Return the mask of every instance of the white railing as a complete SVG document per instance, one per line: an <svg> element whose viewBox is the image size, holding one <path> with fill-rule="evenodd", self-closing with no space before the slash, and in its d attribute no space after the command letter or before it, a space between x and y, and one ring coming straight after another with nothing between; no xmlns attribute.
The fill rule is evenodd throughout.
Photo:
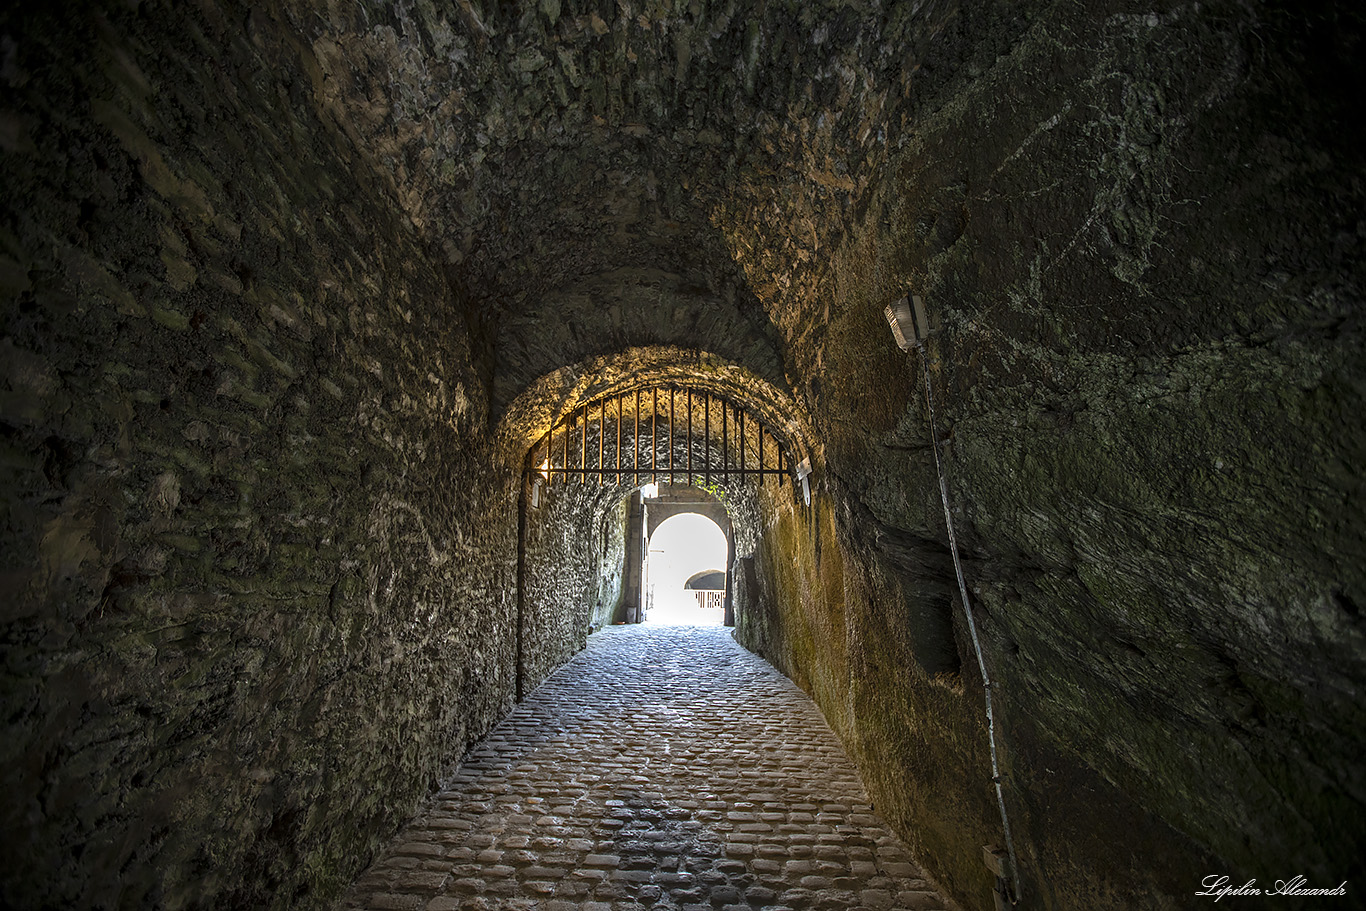
<svg viewBox="0 0 1366 911"><path fill-rule="evenodd" d="M724 605L724 590L693 590L691 591L697 602L697 607L705 609L721 609Z"/></svg>

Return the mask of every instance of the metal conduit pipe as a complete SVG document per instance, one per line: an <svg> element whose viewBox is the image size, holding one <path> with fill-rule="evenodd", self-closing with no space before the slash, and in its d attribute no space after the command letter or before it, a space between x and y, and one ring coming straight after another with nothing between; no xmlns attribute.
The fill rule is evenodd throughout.
<svg viewBox="0 0 1366 911"><path fill-rule="evenodd" d="M985 663L976 625L971 609L961 563L945 476L942 465L933 400L930 368L927 356L923 356L927 407L932 447L944 511L951 554L964 613L984 687L992 772L1010 865L1013 897L1012 904L1019 903L1021 896L1018 869L1011 831L1004 799L998 760L998 752L993 710L992 685Z"/></svg>
<svg viewBox="0 0 1366 911"><path fill-rule="evenodd" d="M909 295L887 306L886 316L898 346L904 351L919 350L924 371L927 412L932 449L945 517L948 538L964 615L983 682L993 782L995 788L1009 863L1011 886L1010 903L1018 905L1022 896L1017 860L1002 788L993 706L992 685L985 662L964 578L941 454L933 396L928 346L924 343L937 327L931 324L921 299L916 295ZM998 891L998 908L1001 902Z"/></svg>

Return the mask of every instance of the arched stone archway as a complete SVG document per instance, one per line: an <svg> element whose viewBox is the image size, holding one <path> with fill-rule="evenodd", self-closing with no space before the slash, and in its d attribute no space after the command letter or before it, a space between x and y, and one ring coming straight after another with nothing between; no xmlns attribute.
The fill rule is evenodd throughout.
<svg viewBox="0 0 1366 911"><path fill-rule="evenodd" d="M723 528L715 519L696 512L682 512L660 522L647 541L643 584L645 591L645 622L658 625L719 625L724 623L724 600L727 589L727 568L731 563L730 546ZM699 577L706 577L710 584L704 587L689 587L688 581Z"/></svg>
<svg viewBox="0 0 1366 911"><path fill-rule="evenodd" d="M685 485L659 485L658 495L647 500L648 509L645 536L649 539L666 520L678 515L689 514L702 515L714 521L726 536L728 548L734 552L734 542L729 513L723 503L711 494L701 488Z"/></svg>
<svg viewBox="0 0 1366 911"><path fill-rule="evenodd" d="M658 528L668 519L685 514L701 515L713 521L721 530L726 539L728 563L736 559L736 546L734 528L730 514L723 502L702 488L686 485L659 485L657 496L645 498L633 494L627 517L626 541L631 542L626 551L624 611L619 620L630 624L643 621L643 571L649 542ZM729 564L726 569L724 622L728 627L734 625L734 609Z"/></svg>
<svg viewBox="0 0 1366 911"><path fill-rule="evenodd" d="M725 587L725 574L724 570L717 571L713 570L703 570L692 575L685 581L685 587L691 590L713 590L718 585Z"/></svg>

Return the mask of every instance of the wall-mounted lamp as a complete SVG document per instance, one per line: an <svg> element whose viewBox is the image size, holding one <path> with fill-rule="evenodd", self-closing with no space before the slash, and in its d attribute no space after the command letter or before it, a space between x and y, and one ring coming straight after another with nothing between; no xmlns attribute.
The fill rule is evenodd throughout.
<svg viewBox="0 0 1366 911"><path fill-rule="evenodd" d="M543 482L540 477L535 477L532 482L530 502L532 507L541 509L543 494L542 490Z"/></svg>
<svg viewBox="0 0 1366 911"><path fill-rule="evenodd" d="M901 298L886 306L885 313L897 344L904 351L908 351L913 347L919 347L926 338L938 327L931 326L922 298L918 295L909 295Z"/></svg>
<svg viewBox="0 0 1366 911"><path fill-rule="evenodd" d="M795 471L797 478L800 481L803 493L804 505L810 506L811 499L810 495L809 480L812 470L809 457L805 458L796 466Z"/></svg>
<svg viewBox="0 0 1366 911"><path fill-rule="evenodd" d="M659 493L659 488L657 483L649 483L642 486L640 491L642 503L647 499L657 498Z"/></svg>

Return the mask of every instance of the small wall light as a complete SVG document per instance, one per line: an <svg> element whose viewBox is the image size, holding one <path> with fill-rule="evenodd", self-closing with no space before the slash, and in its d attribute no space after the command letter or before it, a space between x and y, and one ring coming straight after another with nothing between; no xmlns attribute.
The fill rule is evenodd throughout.
<svg viewBox="0 0 1366 911"><path fill-rule="evenodd" d="M885 313L897 344L904 351L908 351L913 347L918 347L933 332L922 298L918 295L909 295L901 298L886 306Z"/></svg>
<svg viewBox="0 0 1366 911"><path fill-rule="evenodd" d="M542 505L542 496L543 498L542 488L543 482L541 478L537 477L533 479L531 490L531 506L539 509Z"/></svg>
<svg viewBox="0 0 1366 911"><path fill-rule="evenodd" d="M642 486L641 491L641 498L643 503L647 499L658 498L659 488L657 483L649 483Z"/></svg>
<svg viewBox="0 0 1366 911"><path fill-rule="evenodd" d="M797 477L801 484L803 493L804 504L809 507L811 500L810 495L809 480L812 470L809 457L802 460L796 467L795 471Z"/></svg>

